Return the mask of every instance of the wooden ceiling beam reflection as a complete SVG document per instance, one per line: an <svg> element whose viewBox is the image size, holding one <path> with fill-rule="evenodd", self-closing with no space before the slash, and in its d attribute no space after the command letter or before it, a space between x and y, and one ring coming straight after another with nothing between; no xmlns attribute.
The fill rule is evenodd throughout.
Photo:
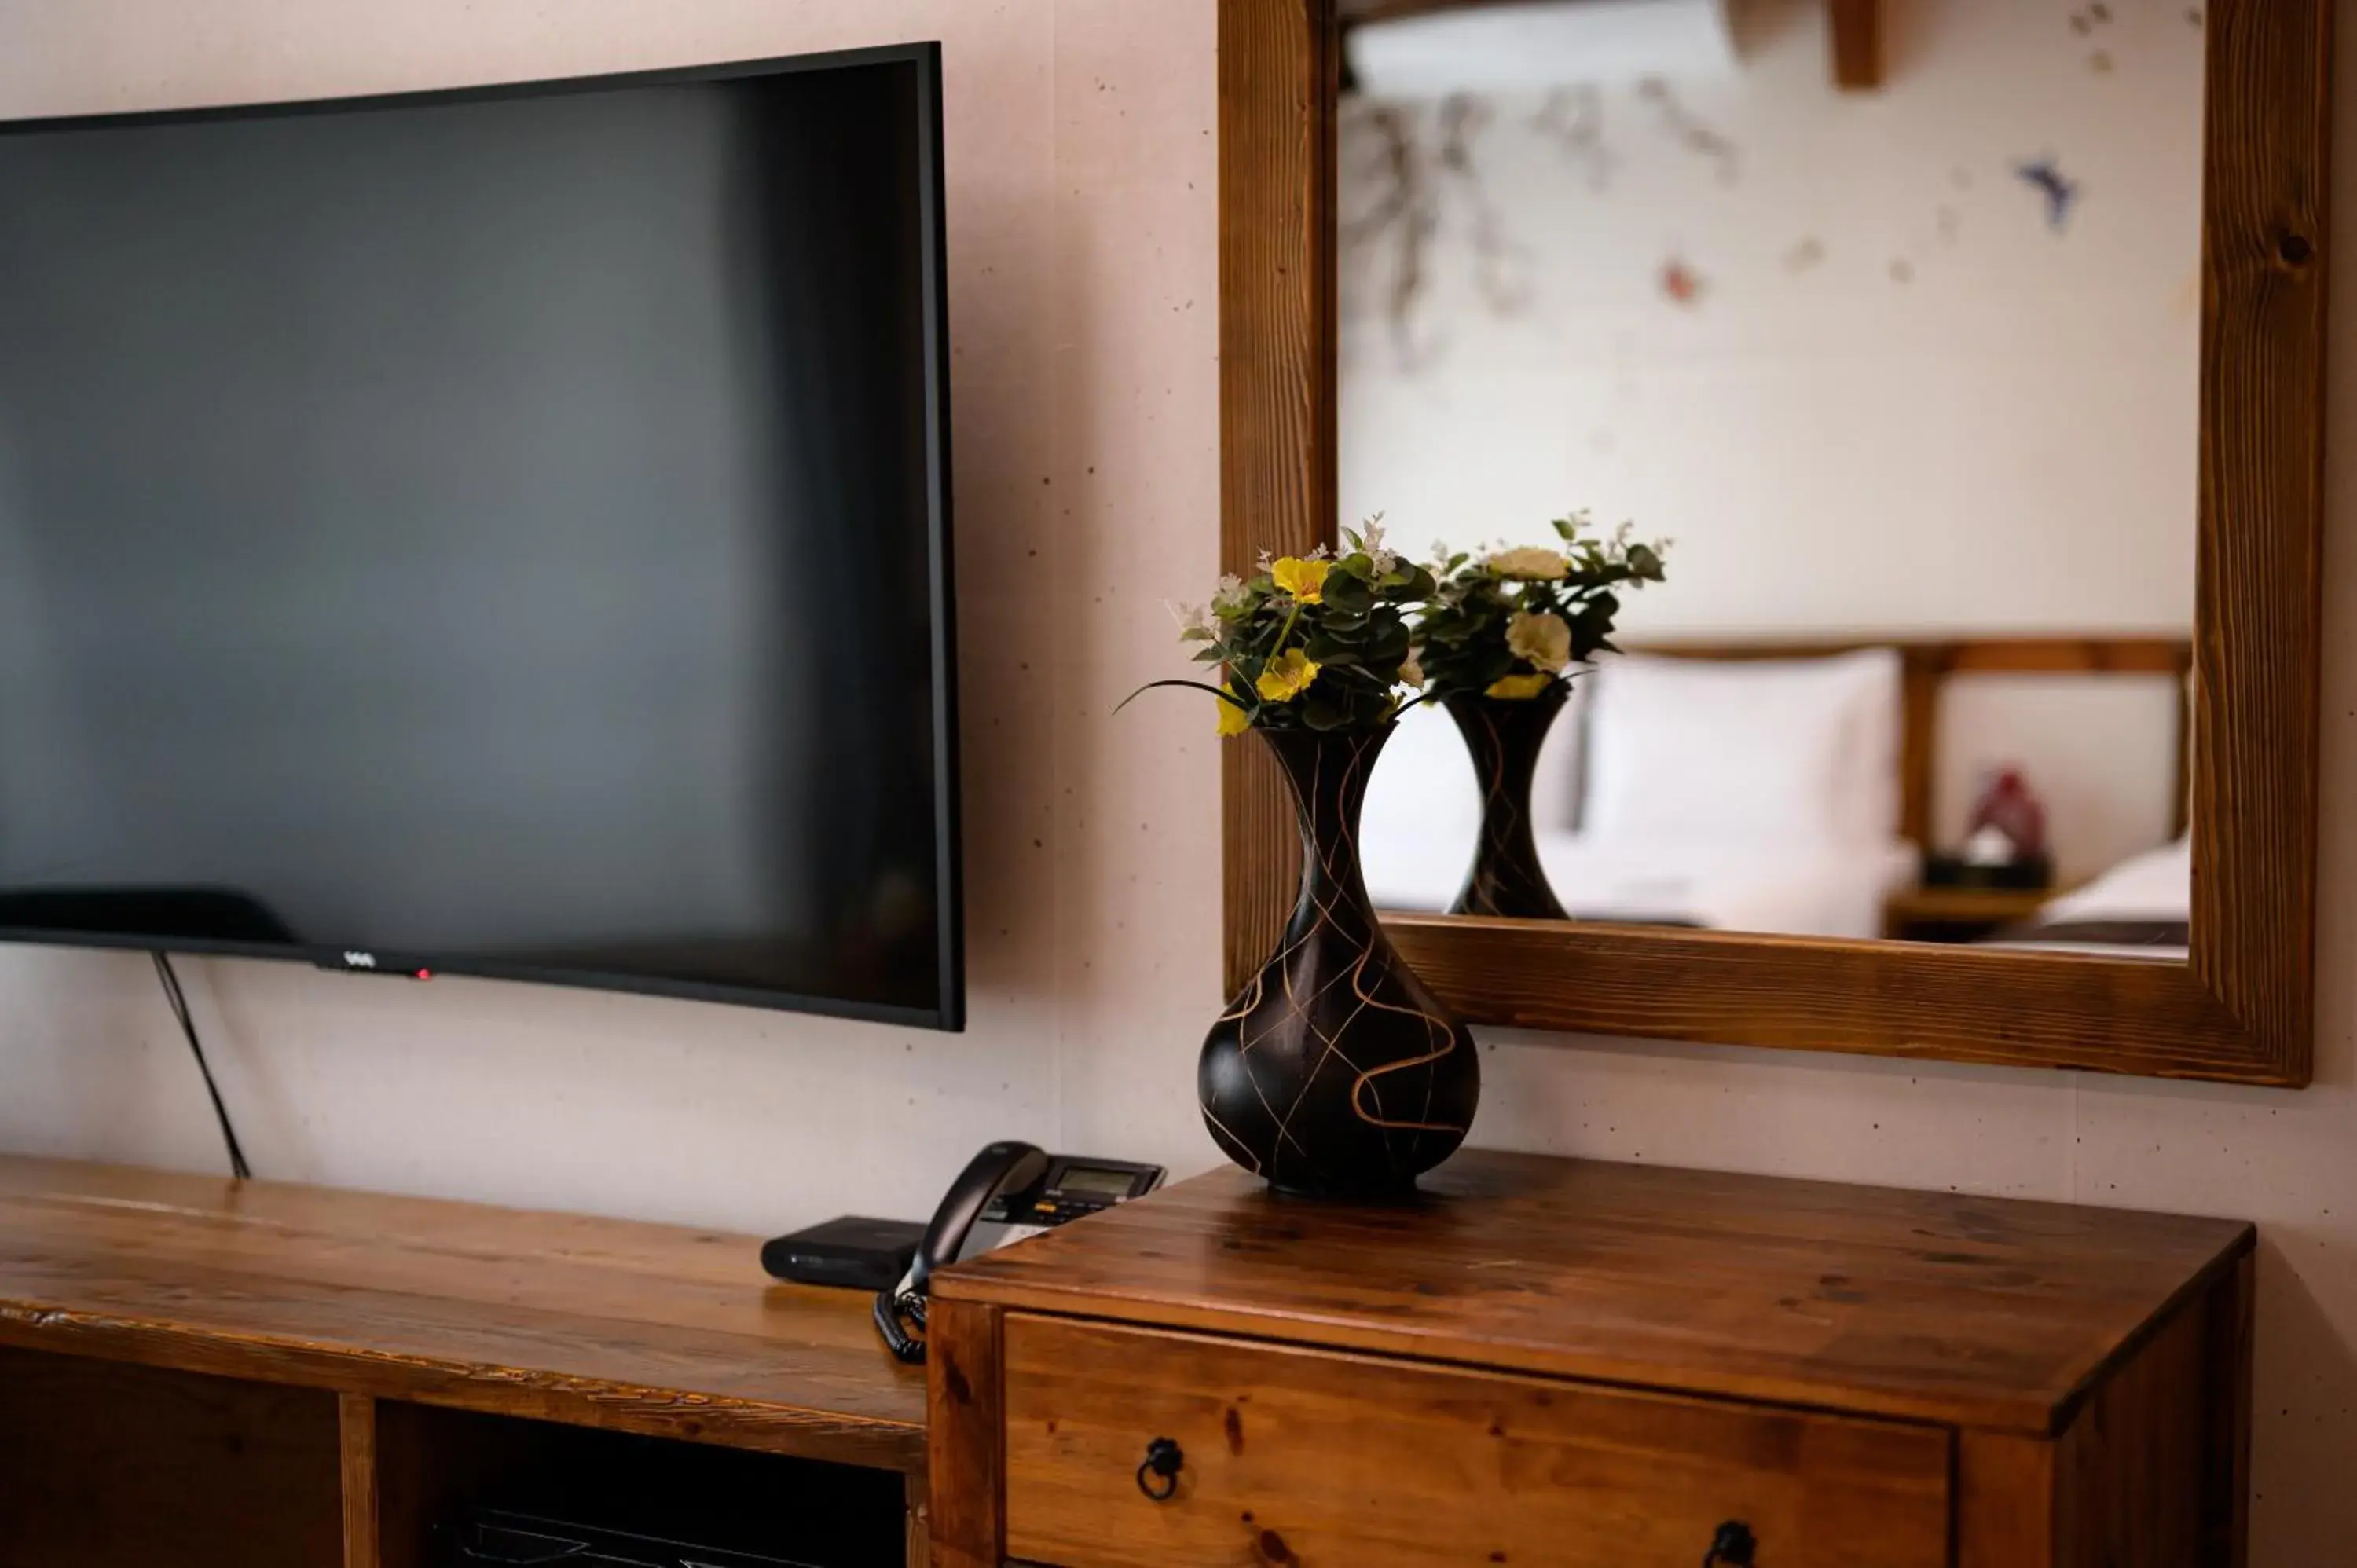
<svg viewBox="0 0 2357 1568"><path fill-rule="evenodd" d="M1878 90L1885 81L1884 0L1828 0L1833 78L1836 87L1845 91L1867 91Z"/></svg>

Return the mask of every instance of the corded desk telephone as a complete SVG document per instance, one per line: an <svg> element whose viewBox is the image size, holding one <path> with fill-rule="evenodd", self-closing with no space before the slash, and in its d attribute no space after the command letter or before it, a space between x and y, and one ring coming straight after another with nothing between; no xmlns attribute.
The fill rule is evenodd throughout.
<svg viewBox="0 0 2357 1568"><path fill-rule="evenodd" d="M873 1316L887 1344L898 1359L913 1364L924 1361L925 1345L910 1329L923 1329L928 1283L933 1270L1153 1191L1167 1174L1162 1167L1122 1161L1047 1154L1034 1145L1012 1141L991 1144L977 1154L950 1187L930 1224L904 1278L877 1294Z"/></svg>

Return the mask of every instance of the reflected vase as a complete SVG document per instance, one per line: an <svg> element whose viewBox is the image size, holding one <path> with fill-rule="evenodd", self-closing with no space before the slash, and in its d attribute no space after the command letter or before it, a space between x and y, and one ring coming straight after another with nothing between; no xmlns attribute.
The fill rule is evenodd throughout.
<svg viewBox="0 0 2357 1568"><path fill-rule="evenodd" d="M1392 730L1370 732L1254 731L1280 766L1292 793L1304 854L1298 897L1276 952L1212 1026L1199 1063L1199 1099L1211 1135L1231 1159L1282 1192L1322 1197L1381 1198L1412 1192L1415 1178L1453 1154L1471 1123L1479 1095L1479 1064L1472 1039L1398 956L1375 915L1361 876L1357 849L1358 822L1370 773Z"/></svg>
<svg viewBox="0 0 2357 1568"><path fill-rule="evenodd" d="M1481 824L1474 862L1449 913L1514 918L1561 920L1569 918L1552 889L1540 861L1534 835L1531 801L1535 768L1550 730L1568 700L1568 685L1558 680L1530 699L1510 700L1469 693L1447 697L1443 703L1463 735L1482 797Z"/></svg>

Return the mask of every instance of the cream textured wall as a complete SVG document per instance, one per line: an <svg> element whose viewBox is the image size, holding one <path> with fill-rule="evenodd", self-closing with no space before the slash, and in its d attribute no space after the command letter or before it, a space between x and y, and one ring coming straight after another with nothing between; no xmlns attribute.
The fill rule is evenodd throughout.
<svg viewBox="0 0 2357 1568"><path fill-rule="evenodd" d="M959 1038L716 1007L466 982L411 987L245 962L191 964L198 1003L260 1167L293 1177L770 1230L861 1206L919 1214L974 1144L1003 1134L1162 1159L1185 1171L1213 1163L1190 1104L1193 1047L1216 1004L1217 776L1207 716L1178 697L1105 716L1127 684L1170 668L1160 598L1199 593L1214 566L1216 416L1211 0L705 0L659 8L610 0L544 7L520 0L13 0L0 6L0 113L19 114L422 86L939 36L946 41L975 1026ZM2247 1216L2263 1224L2254 1563L2289 1568L2322 1560L2357 1527L2357 469L2334 471L2327 584L2326 767L2318 1086L2298 1094L1612 1042L1496 1041L1480 1141L1598 1155ZM218 1168L203 1098L142 963L126 958L0 949L0 1147ZM2334 379L2357 371L2357 265L2342 270ZM2357 114L2345 123L2341 238L2357 256ZM2335 425L2357 450L2357 387L2345 387Z"/></svg>
<svg viewBox="0 0 2357 1568"><path fill-rule="evenodd" d="M1440 158L1449 111L1434 102L1353 102L1343 122L1341 209L1363 218L1399 189L1379 120L1410 124L1435 218L1405 339L1389 307L1407 224L1356 225L1344 254L1340 497L1345 516L1383 511L1405 541L1523 538L1575 506L1677 541L1669 585L1631 601L1624 623L1633 632L1943 630L2182 631L2193 602L2200 147L2204 38L2179 5L2124 1L2084 39L2070 25L2082 7L2029 0L1910 0L1902 9L1912 40L1882 91L1845 95L1830 86L1817 5L1750 4L1740 71L1601 80L1555 96L1529 89L1479 95L1458 176ZM2052 156L2083 192L2060 232L2016 166ZM1672 299L1661 281L1674 257L1703 280L1690 303Z"/></svg>

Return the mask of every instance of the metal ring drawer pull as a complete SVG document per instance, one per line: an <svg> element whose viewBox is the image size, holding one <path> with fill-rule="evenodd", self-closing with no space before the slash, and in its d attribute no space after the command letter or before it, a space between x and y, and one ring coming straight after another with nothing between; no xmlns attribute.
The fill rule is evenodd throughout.
<svg viewBox="0 0 2357 1568"><path fill-rule="evenodd" d="M1169 1438L1157 1436L1149 1443L1146 1456L1135 1473L1136 1483L1141 1492L1154 1502L1165 1502L1176 1494L1178 1475L1184 1464L1184 1455L1179 1444Z"/></svg>
<svg viewBox="0 0 2357 1568"><path fill-rule="evenodd" d="M1703 1562L1702 1568L1755 1568L1757 1556L1757 1541L1749 1527L1742 1521L1731 1520L1721 1524L1716 1531L1712 1544Z"/></svg>

